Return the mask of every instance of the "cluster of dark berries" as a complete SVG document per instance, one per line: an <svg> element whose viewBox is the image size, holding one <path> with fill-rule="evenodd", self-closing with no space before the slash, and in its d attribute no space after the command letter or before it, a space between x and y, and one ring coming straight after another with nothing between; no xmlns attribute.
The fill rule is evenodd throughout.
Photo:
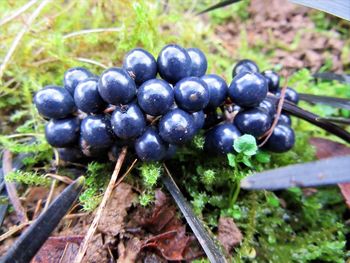
<svg viewBox="0 0 350 263"><path fill-rule="evenodd" d="M189 142L201 129L205 129L205 149L212 153L227 153L233 151L233 141L242 134L250 134L259 139L270 128L276 112L276 105L266 98L268 91L279 95L279 77L274 71L266 71L260 74L257 65L249 60L241 60L233 70L233 79L229 87L221 76L211 74L205 75L207 68L207 61L203 52L196 48L185 49L177 45L166 45L159 54L157 60L148 52L139 48L130 51L125 57L121 68L113 67L106 70L98 77L84 68L78 67L67 70L64 75L64 87L54 86L47 86L36 93L34 102L40 114L49 121L46 126L45 133L48 143L57 149L61 159L68 161L76 161L84 156L96 159L105 158L108 152L113 158L117 156L122 146L132 146L138 158L144 161L157 161L170 158L176 153L177 147ZM294 133L290 126L290 117L283 114L266 145L270 151L283 152L289 150L294 145ZM287 88L286 98L297 104L298 95L294 90Z"/></svg>

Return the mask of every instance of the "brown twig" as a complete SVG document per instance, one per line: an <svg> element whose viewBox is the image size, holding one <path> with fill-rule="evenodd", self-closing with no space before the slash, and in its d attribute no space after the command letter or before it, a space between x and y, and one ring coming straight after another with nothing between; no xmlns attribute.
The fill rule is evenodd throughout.
<svg viewBox="0 0 350 263"><path fill-rule="evenodd" d="M62 176L55 174L49 173L44 176L46 177L50 177L57 180L69 185L70 184L74 181L73 180L66 176Z"/></svg>
<svg viewBox="0 0 350 263"><path fill-rule="evenodd" d="M106 113L110 113L113 112L116 108L116 106L111 106L107 108L102 112Z"/></svg>
<svg viewBox="0 0 350 263"><path fill-rule="evenodd" d="M43 200L41 199L39 199L36 205L33 215L32 219L34 220L39 215L39 211L41 207L42 203Z"/></svg>
<svg viewBox="0 0 350 263"><path fill-rule="evenodd" d="M19 231L23 229L27 226L31 224L33 222L31 221L27 221L25 222L24 222L19 225L14 226L12 227L5 233L0 236L0 242L1 242L6 239L8 238Z"/></svg>
<svg viewBox="0 0 350 263"><path fill-rule="evenodd" d="M266 143L271 136L275 128L278 123L282 110L285 98L285 95L287 87L288 78L286 76L285 81L285 82L281 90L281 92L277 108L277 111L274 119L270 129L262 136L260 137L265 139L259 144L259 147L261 147L266 144Z"/></svg>
<svg viewBox="0 0 350 263"><path fill-rule="evenodd" d="M138 160L139 159L135 159L131 165L128 169L116 183L114 187L115 189L123 180L133 169Z"/></svg>
<svg viewBox="0 0 350 263"><path fill-rule="evenodd" d="M15 184L16 183L8 182L5 179L5 184L9 199L15 211L20 222L23 223L27 222L28 220L25 210L20 202L17 192ZM5 150L3 154L3 161L2 159L3 165L3 169L4 175L5 177L8 173L12 172L12 155L10 151L6 150Z"/></svg>
<svg viewBox="0 0 350 263"><path fill-rule="evenodd" d="M80 247L77 255L74 261L76 263L81 263L86 252L88 245L96 230L98 226L102 213L103 212L112 193L114 186L116 182L123 163L127 152L127 147L123 147L116 164L112 175L102 200L100 204L96 213L96 215Z"/></svg>
<svg viewBox="0 0 350 263"><path fill-rule="evenodd" d="M46 211L49 206L50 203L53 197L54 191L56 184L57 181L55 180L53 180L51 184L50 190L47 198L46 201L43 211Z"/></svg>

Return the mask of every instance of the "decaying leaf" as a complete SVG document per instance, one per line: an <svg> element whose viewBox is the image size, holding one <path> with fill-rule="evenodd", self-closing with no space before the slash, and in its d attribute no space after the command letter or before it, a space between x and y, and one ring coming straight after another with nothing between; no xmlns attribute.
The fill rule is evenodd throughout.
<svg viewBox="0 0 350 263"><path fill-rule="evenodd" d="M84 237L82 236L58 236L56 237L50 237L44 244L34 258L33 257L32 263L46 263L65 262L61 260L61 259L64 254L68 254L69 252L67 250L69 246L69 250L78 247L82 241Z"/></svg>
<svg viewBox="0 0 350 263"><path fill-rule="evenodd" d="M102 235L103 234L98 234L94 235L90 243L87 251L84 257L82 262L87 263L97 263L95 262L102 263L106 263L108 262L107 251L104 246Z"/></svg>
<svg viewBox="0 0 350 263"><path fill-rule="evenodd" d="M220 217L218 224L218 239L222 245L225 249L227 253L230 253L234 247L240 243L243 239L243 235L234 222L232 218L222 217Z"/></svg>
<svg viewBox="0 0 350 263"><path fill-rule="evenodd" d="M117 261L119 263L124 263L135 262L140 251L142 247L142 243L144 243L139 239L135 237L126 242L126 246L124 243L125 242L120 242L118 246L118 251L119 257Z"/></svg>
<svg viewBox="0 0 350 263"><path fill-rule="evenodd" d="M131 207L132 204L136 197L136 196L132 189L130 185L125 183L121 183L121 184L117 186L113 192L111 197L108 201L106 208L103 212L98 226L98 230L103 233L108 235L115 236L119 234L121 230L124 226L124 220L127 215L127 209Z"/></svg>

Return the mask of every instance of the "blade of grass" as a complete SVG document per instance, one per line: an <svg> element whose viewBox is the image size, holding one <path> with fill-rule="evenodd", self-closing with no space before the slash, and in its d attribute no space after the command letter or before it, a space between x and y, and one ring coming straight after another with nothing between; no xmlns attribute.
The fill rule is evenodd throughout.
<svg viewBox="0 0 350 263"><path fill-rule="evenodd" d="M350 83L350 75L344 74L338 74L330 72L322 72L320 73L316 73L312 76L315 78L317 78L327 80L336 80L340 82Z"/></svg>
<svg viewBox="0 0 350 263"><path fill-rule="evenodd" d="M324 96L315 95L309 94L299 94L300 99L311 103L317 103L329 105L337 108L341 108L350 110L350 101L349 99L339 98Z"/></svg>
<svg viewBox="0 0 350 263"><path fill-rule="evenodd" d="M50 235L75 201L83 187L85 179L84 177L79 177L60 194L43 214L41 214L21 236L17 240L0 260L1 263L24 262L29 262L35 255Z"/></svg>
<svg viewBox="0 0 350 263"><path fill-rule="evenodd" d="M199 242L206 254L211 263L222 263L227 262L224 256L218 247L205 229L202 223L194 213L191 207L183 195L173 179L166 165L164 163L163 165L166 172L161 178L163 183L174 199L185 218Z"/></svg>

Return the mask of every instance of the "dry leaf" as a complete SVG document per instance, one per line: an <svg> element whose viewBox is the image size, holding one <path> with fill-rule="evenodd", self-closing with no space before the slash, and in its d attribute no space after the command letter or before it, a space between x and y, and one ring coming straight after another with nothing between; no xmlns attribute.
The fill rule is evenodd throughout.
<svg viewBox="0 0 350 263"><path fill-rule="evenodd" d="M218 225L218 239L221 243L225 249L227 253L230 253L233 248L240 243L243 239L243 235L234 222L232 218L220 217Z"/></svg>

